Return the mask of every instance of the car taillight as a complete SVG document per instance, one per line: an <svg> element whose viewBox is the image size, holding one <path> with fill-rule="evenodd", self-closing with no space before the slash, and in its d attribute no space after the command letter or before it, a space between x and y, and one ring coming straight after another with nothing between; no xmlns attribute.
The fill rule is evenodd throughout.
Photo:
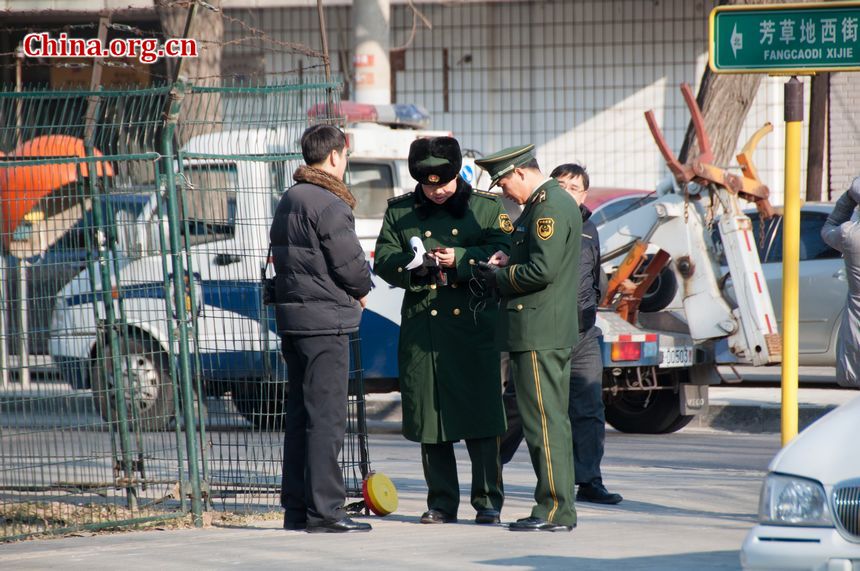
<svg viewBox="0 0 860 571"><path fill-rule="evenodd" d="M642 347L642 343L638 342L634 342L621 341L611 343L611 359L614 361L633 361L641 359Z"/></svg>

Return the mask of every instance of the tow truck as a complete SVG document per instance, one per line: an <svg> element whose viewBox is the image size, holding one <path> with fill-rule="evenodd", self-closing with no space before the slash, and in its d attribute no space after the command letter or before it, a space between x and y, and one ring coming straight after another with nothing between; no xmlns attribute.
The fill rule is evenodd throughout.
<svg viewBox="0 0 860 571"><path fill-rule="evenodd" d="M753 202L763 218L773 215L767 186L760 180L751 157L757 144L772 128L768 123L755 133L737 156L741 175L713 165L713 155L700 109L688 84L680 86L696 132L700 153L682 165L672 153L650 110L645 113L649 128L674 180L658 189L659 198L600 226L602 265L612 269L607 292L602 300L597 323L603 332L604 390L607 422L623 432L662 433L677 431L708 407L708 386L723 382L717 365L772 365L781 360L781 341L774 312L756 248L751 222L742 209L740 199ZM669 271L680 286L664 308L646 313L638 310L642 297L658 277ZM730 274L721 276L718 252L710 232L717 225ZM633 280L635 290L621 287L629 279ZM733 292L726 291L729 275Z"/></svg>

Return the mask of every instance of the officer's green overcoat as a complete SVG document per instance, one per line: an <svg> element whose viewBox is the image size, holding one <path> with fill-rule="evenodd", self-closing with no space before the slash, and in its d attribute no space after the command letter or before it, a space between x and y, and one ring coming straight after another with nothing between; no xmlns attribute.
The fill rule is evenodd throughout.
<svg viewBox="0 0 860 571"><path fill-rule="evenodd" d="M506 427L501 393L499 353L493 339L498 306L490 296L473 296L472 269L475 261L486 260L497 250L508 251L512 225L497 196L473 190L458 178L458 191L441 207L425 199L419 185L413 193L390 200L376 246L374 272L390 284L406 290L403 302L398 357L403 416L403 434L409 440L432 443L501 435ZM453 247L456 253L455 268L448 270L448 286L419 286L413 284L406 266L414 257L408 240L414 236L420 237L427 251L439 247ZM459 210L450 207L454 199L466 201Z"/></svg>

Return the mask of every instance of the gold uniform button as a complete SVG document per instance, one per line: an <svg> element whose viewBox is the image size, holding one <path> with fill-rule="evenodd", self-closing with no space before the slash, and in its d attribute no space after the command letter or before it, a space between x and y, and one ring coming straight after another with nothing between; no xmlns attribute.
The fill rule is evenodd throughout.
<svg viewBox="0 0 860 571"><path fill-rule="evenodd" d="M403 268L402 267L398 267L397 270L398 273L402 273L403 272Z"/></svg>
<svg viewBox="0 0 860 571"><path fill-rule="evenodd" d="M451 288L455 289L459 286L458 285L457 283L453 283L452 285L451 283Z"/></svg>
<svg viewBox="0 0 860 571"><path fill-rule="evenodd" d="M431 290L433 290L437 289L437 285L435 284L431 284L430 287Z"/></svg>
<svg viewBox="0 0 860 571"><path fill-rule="evenodd" d="M469 259L469 265L475 265L475 260L473 259Z"/></svg>
<svg viewBox="0 0 860 571"><path fill-rule="evenodd" d="M428 238L432 236L432 232L428 230L424 232L424 236L427 238Z"/></svg>
<svg viewBox="0 0 860 571"><path fill-rule="evenodd" d="M436 309L434 309L430 311L431 316L437 316L438 312Z"/></svg>
<svg viewBox="0 0 860 571"><path fill-rule="evenodd" d="M523 309L523 305L521 304L517 304L516 309L517 311L521 311Z"/></svg>
<svg viewBox="0 0 860 571"><path fill-rule="evenodd" d="M453 236L457 236L459 232L458 229L454 228L451 233L452 233Z"/></svg>
<svg viewBox="0 0 860 571"><path fill-rule="evenodd" d="M453 311L453 315L457 316L460 315L461 312L459 308L455 308Z"/></svg>

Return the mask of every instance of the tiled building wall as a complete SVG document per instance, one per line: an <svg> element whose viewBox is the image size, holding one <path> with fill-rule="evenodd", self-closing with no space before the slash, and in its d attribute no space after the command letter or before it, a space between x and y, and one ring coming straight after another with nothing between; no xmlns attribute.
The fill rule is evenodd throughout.
<svg viewBox="0 0 860 571"><path fill-rule="evenodd" d="M488 153L513 144L535 142L541 164L548 169L563 161L580 161L588 166L595 186L651 188L668 172L653 142L642 114L652 108L672 148L678 151L690 118L678 88L682 81L698 85L707 61L707 18L714 1L660 0L549 1L417 5L433 24L432 31L420 26L405 56L405 69L396 74L396 101L423 104L433 115L433 128L452 130L465 147ZM774 203L781 203L783 179L782 78L765 78L743 129L738 147L765 121L774 122L775 132L764 140L756 157L761 177L770 185ZM277 39L303 43L317 49L320 45L316 10L311 8L275 8L228 11ZM263 50L244 43L227 47L228 60L248 65L255 60L269 72L289 70L319 64L308 57ZM327 8L327 25L334 72L348 71L351 54L351 7L339 6ZM408 5L392 5L392 47L408 41L414 16ZM240 27L228 23L225 27L226 40L246 34ZM443 73L445 49L448 57L448 106L446 110Z"/></svg>
<svg viewBox="0 0 860 571"><path fill-rule="evenodd" d="M856 73L840 73L831 75L829 121L829 161L831 197L835 199L847 189L854 177L860 175L860 76Z"/></svg>

